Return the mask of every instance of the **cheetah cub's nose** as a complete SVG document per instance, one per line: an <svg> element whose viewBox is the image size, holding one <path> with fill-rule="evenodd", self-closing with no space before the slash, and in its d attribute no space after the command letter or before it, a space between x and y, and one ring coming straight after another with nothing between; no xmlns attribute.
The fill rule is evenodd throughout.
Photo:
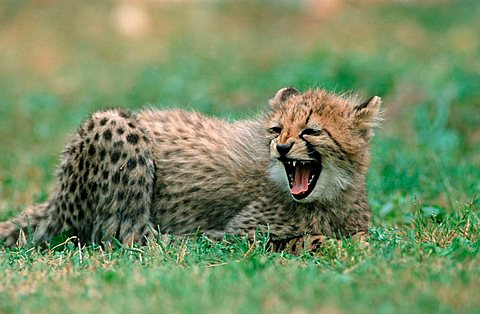
<svg viewBox="0 0 480 314"><path fill-rule="evenodd" d="M288 153L292 147L293 146L293 142L289 143L283 144L277 144L277 150L281 157L285 157Z"/></svg>

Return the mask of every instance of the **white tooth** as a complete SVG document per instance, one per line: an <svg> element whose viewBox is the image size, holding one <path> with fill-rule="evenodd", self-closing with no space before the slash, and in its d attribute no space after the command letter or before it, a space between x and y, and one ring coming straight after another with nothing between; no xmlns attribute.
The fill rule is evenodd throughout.
<svg viewBox="0 0 480 314"><path fill-rule="evenodd" d="M296 161L293 161L293 165L295 168L296 165Z"/></svg>
<svg viewBox="0 0 480 314"><path fill-rule="evenodd" d="M303 161L300 162L302 163L300 164L305 165L305 162Z"/></svg>

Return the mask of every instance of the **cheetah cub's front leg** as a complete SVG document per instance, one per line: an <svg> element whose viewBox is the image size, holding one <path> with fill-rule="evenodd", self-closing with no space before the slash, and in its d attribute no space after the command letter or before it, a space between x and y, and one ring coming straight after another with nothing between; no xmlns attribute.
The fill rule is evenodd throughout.
<svg viewBox="0 0 480 314"><path fill-rule="evenodd" d="M305 235L290 239L282 240L271 241L271 250L274 252L285 252L290 254L297 255L304 253L314 254L319 252L326 245L328 240L337 242L337 244L341 246L343 240L339 239L329 239L328 237L321 235ZM368 247L369 245L368 240L369 236L368 232L360 232L351 237L351 241L355 241L356 242L363 247Z"/></svg>

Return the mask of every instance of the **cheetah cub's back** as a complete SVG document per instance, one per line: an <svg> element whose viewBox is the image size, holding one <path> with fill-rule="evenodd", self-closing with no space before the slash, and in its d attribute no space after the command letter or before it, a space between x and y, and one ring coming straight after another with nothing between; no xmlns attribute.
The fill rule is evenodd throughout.
<svg viewBox="0 0 480 314"><path fill-rule="evenodd" d="M260 229L268 231L272 239L288 239L308 234L335 237L341 235L348 236L368 229L370 217L365 184L365 177L370 158L368 148L373 128L380 123L380 98L375 96L364 102L352 97L342 97L319 89L301 93L291 87L278 90L266 113L255 119L230 123L195 113L178 110L165 111L146 110L135 115L119 108L93 113L80 127L63 152L55 191L46 203L28 207L17 217L0 224L0 239L13 246L18 240L47 241L58 232L70 229L84 242L98 242L115 237L125 244L140 243L147 237L158 235L158 231L182 236L203 233L212 237L221 237L225 234L252 235Z"/></svg>

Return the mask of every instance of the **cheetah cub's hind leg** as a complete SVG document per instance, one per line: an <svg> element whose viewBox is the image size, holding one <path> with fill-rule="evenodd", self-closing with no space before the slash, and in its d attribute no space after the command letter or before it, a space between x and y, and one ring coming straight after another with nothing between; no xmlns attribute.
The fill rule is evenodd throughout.
<svg viewBox="0 0 480 314"><path fill-rule="evenodd" d="M59 209L78 234L82 241L91 242L97 242L114 237L124 244L129 245L142 242L145 236L153 229L149 228L150 216L155 170L151 152L149 147L150 141L149 136L134 114L118 109L114 109L95 113L83 123L79 130L62 155L61 173L60 180L62 205Z"/></svg>
<svg viewBox="0 0 480 314"><path fill-rule="evenodd" d="M95 113L82 124L62 153L57 185L53 194L46 203L26 208L18 217L0 224L0 241L9 246L14 246L20 238L32 235L28 240L37 243L50 240L53 236L64 230L73 229L82 242L97 242L114 237L126 245L142 241L152 228L148 228L150 217L155 168L149 147L150 137L135 116L126 111L114 109Z"/></svg>

